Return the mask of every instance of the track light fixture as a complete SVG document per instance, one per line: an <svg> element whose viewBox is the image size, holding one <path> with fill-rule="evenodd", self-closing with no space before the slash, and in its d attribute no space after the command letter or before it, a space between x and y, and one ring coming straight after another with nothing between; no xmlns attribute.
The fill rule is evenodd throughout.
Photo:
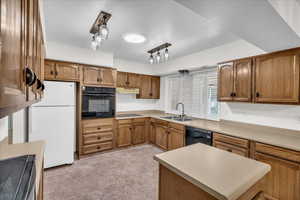
<svg viewBox="0 0 300 200"><path fill-rule="evenodd" d="M149 63L152 64L154 63L154 60L157 64L163 61L167 61L169 58L169 52L168 47L172 46L171 45L170 43L165 43L163 44L158 46L148 51L149 55L150 53ZM163 58L161 55L160 51L162 50L165 49L164 53L163 54ZM154 59L153 55L153 54L157 53L155 57Z"/></svg>
<svg viewBox="0 0 300 200"><path fill-rule="evenodd" d="M109 31L107 24L108 20L111 18L111 14L103 11L101 11L98 16L91 28L89 32L93 35L91 43L91 46L93 50L97 50L103 41L108 39Z"/></svg>

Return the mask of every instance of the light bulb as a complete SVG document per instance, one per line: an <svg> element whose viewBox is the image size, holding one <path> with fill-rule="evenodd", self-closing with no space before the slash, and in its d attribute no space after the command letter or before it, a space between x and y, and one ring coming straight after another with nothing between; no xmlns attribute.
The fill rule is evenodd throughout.
<svg viewBox="0 0 300 200"><path fill-rule="evenodd" d="M107 40L108 38L109 31L106 24L104 24L100 26L99 29L99 34L103 40Z"/></svg>
<svg viewBox="0 0 300 200"><path fill-rule="evenodd" d="M100 45L103 39L101 35L98 33L97 33L95 38L96 42Z"/></svg>
<svg viewBox="0 0 300 200"><path fill-rule="evenodd" d="M96 40L94 35L91 42L91 47L93 50L97 50L98 46L98 42Z"/></svg>
<svg viewBox="0 0 300 200"><path fill-rule="evenodd" d="M161 52L158 52L156 58L157 63L160 63L161 58L160 53Z"/></svg>
<svg viewBox="0 0 300 200"><path fill-rule="evenodd" d="M169 57L169 53L167 47L164 54L164 56L166 61L167 61Z"/></svg>
<svg viewBox="0 0 300 200"><path fill-rule="evenodd" d="M152 64L154 63L154 59L152 54L151 54L149 59L149 63Z"/></svg>

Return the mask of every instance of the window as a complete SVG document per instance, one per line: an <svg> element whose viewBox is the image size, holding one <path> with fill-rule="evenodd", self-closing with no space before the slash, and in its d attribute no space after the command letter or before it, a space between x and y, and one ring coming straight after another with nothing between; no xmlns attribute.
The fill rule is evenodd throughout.
<svg viewBox="0 0 300 200"><path fill-rule="evenodd" d="M188 115L200 118L210 119L214 120L218 120L219 116L219 104L217 100L217 69L206 71L201 71L190 73L192 74L182 76L182 75L171 76L167 77L167 88L166 94L167 104L166 111L170 113L178 114L178 111L176 109L176 104L180 102L185 103L185 113Z"/></svg>

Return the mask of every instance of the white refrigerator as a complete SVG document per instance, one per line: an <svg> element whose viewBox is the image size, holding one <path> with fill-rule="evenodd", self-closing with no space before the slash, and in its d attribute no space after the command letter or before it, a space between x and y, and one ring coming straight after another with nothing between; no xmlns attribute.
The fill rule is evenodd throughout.
<svg viewBox="0 0 300 200"><path fill-rule="evenodd" d="M44 162L45 168L48 168L66 164L72 164L74 160L76 125L76 111L75 107L76 97L75 83L67 82L63 82L45 81L44 98L38 103L33 105L30 109L30 121L31 121L29 129L29 141L43 140L46 142Z"/></svg>

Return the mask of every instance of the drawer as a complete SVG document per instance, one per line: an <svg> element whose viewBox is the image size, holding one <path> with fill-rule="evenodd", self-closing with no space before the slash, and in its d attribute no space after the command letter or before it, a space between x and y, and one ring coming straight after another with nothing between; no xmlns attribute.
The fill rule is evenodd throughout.
<svg viewBox="0 0 300 200"><path fill-rule="evenodd" d="M112 132L113 130L113 126L111 125L100 125L96 126L87 126L83 127L83 134L89 134L103 132Z"/></svg>
<svg viewBox="0 0 300 200"><path fill-rule="evenodd" d="M132 121L134 123L145 123L146 122L146 118L133 118Z"/></svg>
<svg viewBox="0 0 300 200"><path fill-rule="evenodd" d="M249 151L246 149L235 146L228 144L216 141L214 143L214 147L230 152L246 157L249 157Z"/></svg>
<svg viewBox="0 0 300 200"><path fill-rule="evenodd" d="M169 123L169 127L175 129L183 131L185 130L185 126L181 124L175 123Z"/></svg>
<svg viewBox="0 0 300 200"><path fill-rule="evenodd" d="M111 141L113 138L113 132L104 132L102 133L97 133L93 134L83 135L83 144L86 145L96 143L108 141Z"/></svg>
<svg viewBox="0 0 300 200"><path fill-rule="evenodd" d="M121 120L117 120L117 121L119 125L122 124L131 124L132 122L132 120L130 119L123 119Z"/></svg>
<svg viewBox="0 0 300 200"><path fill-rule="evenodd" d="M105 143L101 143L89 145L84 145L83 148L83 154L88 154L102 151L112 149L113 147L113 146L112 142L103 142Z"/></svg>
<svg viewBox="0 0 300 200"><path fill-rule="evenodd" d="M155 119L153 122L153 123L158 124L164 126L168 126L169 122L164 120Z"/></svg>
<svg viewBox="0 0 300 200"><path fill-rule="evenodd" d="M245 148L249 148L249 141L244 139L233 137L221 134L215 133L213 133L213 140L214 140L222 142L229 144L234 145Z"/></svg>
<svg viewBox="0 0 300 200"><path fill-rule="evenodd" d="M260 143L256 143L255 146L255 151L258 152L270 155L287 160L288 160L300 163L300 152L295 151L282 148L269 145Z"/></svg>
<svg viewBox="0 0 300 200"><path fill-rule="evenodd" d="M106 118L102 119L90 119L84 120L82 121L83 125L83 127L99 126L108 126L108 125L112 126L113 124L114 118Z"/></svg>

